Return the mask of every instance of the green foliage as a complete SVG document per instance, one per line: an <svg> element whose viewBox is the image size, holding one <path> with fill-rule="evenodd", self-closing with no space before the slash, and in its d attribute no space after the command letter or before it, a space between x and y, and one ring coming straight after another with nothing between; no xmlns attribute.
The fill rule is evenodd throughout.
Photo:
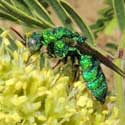
<svg viewBox="0 0 125 125"><path fill-rule="evenodd" d="M91 25L90 26L93 31L95 36L97 37L99 32L104 30L108 24L113 18L114 17L114 13L113 9L112 0L105 0L105 3L107 6L99 11L99 17L95 23Z"/></svg>
<svg viewBox="0 0 125 125"><path fill-rule="evenodd" d="M120 66L122 65L122 67L125 63L125 59L124 61L125 57L124 51L125 47L125 13L124 0L113 0L114 12L115 10L117 21L118 19L119 27L120 29L122 34L121 41L119 43L119 53L121 52L123 53L123 57L121 57L122 60L117 59L115 62ZM123 79L118 76L117 75L116 73L116 86L117 98L119 99L117 99L119 110L120 108L120 125L124 125L125 111L125 106L124 108L125 102L124 95L123 86L122 81L123 83Z"/></svg>
<svg viewBox="0 0 125 125"><path fill-rule="evenodd" d="M47 3L51 6L52 6L52 7L57 15L64 25L71 29L72 29L72 23L71 19L67 13L65 12L63 7L61 6L59 1L57 0L46 0Z"/></svg>
<svg viewBox="0 0 125 125"><path fill-rule="evenodd" d="M48 0L44 1L40 0L41 1L35 0L16 0L12 0L4 1L6 0L1 0L0 3L0 17L17 23L22 25L26 25L29 27L33 27L39 29L51 28L55 26L54 21L52 21L52 17L51 16L46 9L46 6L51 6L52 8L55 12L64 26L68 27L71 29L72 29L76 30L76 26L75 28L73 22L76 22L78 26L82 33L83 34L88 38L88 42L92 43L93 45L95 41L94 36L89 27L70 5L64 0Z"/></svg>
<svg viewBox="0 0 125 125"><path fill-rule="evenodd" d="M118 20L119 26L122 32L123 30L124 32L125 26L125 13L124 0L118 0L120 1L116 0L113 0L113 4L116 15Z"/></svg>
<svg viewBox="0 0 125 125"><path fill-rule="evenodd" d="M72 5L70 5L66 2L64 1L66 0L61 0L61 2L62 6L66 9L68 14L71 14L69 15L73 18L71 19L74 19L75 23L77 24L79 28L85 35L89 40L90 43L93 44L95 43L95 39L93 34L91 30L87 24L85 22L84 24L85 20L83 23L83 19L78 15L79 14L75 12L75 10L70 6Z"/></svg>

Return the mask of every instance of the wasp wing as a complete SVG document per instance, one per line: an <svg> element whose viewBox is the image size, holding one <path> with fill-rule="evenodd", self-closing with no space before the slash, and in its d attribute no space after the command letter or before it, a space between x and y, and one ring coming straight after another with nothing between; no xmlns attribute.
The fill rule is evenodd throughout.
<svg viewBox="0 0 125 125"><path fill-rule="evenodd" d="M113 70L114 71L120 75L125 78L125 72L123 71L117 66L109 59L97 50L97 49L86 43L81 43L83 44L80 43L75 45L80 51L80 52L84 54L85 52L85 54L89 54L94 56L98 59L99 59L101 63L102 63Z"/></svg>

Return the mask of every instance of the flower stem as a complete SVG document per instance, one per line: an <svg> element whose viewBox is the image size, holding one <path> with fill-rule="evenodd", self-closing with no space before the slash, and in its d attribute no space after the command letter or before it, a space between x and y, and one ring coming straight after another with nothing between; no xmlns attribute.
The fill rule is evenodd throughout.
<svg viewBox="0 0 125 125"><path fill-rule="evenodd" d="M116 85L115 83L116 87L117 98L117 102L119 110L120 123L118 124L123 125L124 125L125 119L125 102L124 89L123 82L124 84L123 80L124 81L122 77L117 74L115 74L115 79ZM119 58L122 58L120 59L116 59L115 62L117 65L123 69L123 65L125 62L124 56L125 54L124 55L125 41L125 35L122 35L122 37L121 41L119 45L119 53L122 53L118 55L120 56L121 55L123 56ZM125 34L124 32L123 34Z"/></svg>

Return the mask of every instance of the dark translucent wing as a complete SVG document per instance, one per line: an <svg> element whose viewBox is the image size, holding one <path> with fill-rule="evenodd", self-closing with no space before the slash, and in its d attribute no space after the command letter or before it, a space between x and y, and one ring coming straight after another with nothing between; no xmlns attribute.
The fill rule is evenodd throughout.
<svg viewBox="0 0 125 125"><path fill-rule="evenodd" d="M74 45L80 50L80 52L84 54L84 53L89 54L94 56L98 59L101 61L99 62L101 62L105 65L113 70L120 75L125 78L125 72L123 71L113 63L106 57L95 49L95 48L92 47L86 43L81 43L83 44L78 44Z"/></svg>
<svg viewBox="0 0 125 125"><path fill-rule="evenodd" d="M20 42L25 46L26 46L26 40L17 30L12 27L9 28L18 35L21 39L22 40L24 40Z"/></svg>

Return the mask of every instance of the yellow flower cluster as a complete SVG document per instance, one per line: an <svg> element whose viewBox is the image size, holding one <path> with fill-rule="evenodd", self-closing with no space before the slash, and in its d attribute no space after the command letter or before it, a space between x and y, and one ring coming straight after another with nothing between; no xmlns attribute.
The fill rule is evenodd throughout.
<svg viewBox="0 0 125 125"><path fill-rule="evenodd" d="M71 84L69 77L64 75L63 72L54 73L53 69L48 68L44 68L40 70L39 66L35 64L39 63L38 59L34 59L34 61L30 64L26 64L25 62L28 56L28 51L22 47L18 47L18 49L13 51L5 44L1 43L0 50L0 125L118 125L119 120L118 117L118 109L114 106L112 100L114 100L114 97L109 98L106 104L101 104L94 99L88 91L83 81L78 81ZM7 39L3 38L1 42Z"/></svg>

